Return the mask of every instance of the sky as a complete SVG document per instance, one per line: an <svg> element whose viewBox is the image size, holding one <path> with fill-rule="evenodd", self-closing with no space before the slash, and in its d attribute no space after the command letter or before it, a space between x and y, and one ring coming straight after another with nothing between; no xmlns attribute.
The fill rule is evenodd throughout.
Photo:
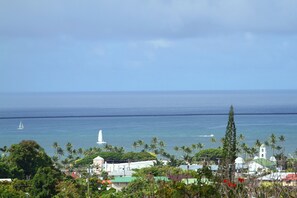
<svg viewBox="0 0 297 198"><path fill-rule="evenodd" d="M0 93L15 92L67 92L128 91L205 90L232 90L297 89L297 55L297 1L293 0L152 0L90 0L86 1L72 0L0 0Z"/></svg>

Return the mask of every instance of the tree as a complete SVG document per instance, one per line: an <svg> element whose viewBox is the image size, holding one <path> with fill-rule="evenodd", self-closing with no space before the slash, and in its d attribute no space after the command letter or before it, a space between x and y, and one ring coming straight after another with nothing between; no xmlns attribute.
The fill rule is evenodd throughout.
<svg viewBox="0 0 297 198"><path fill-rule="evenodd" d="M52 146L53 147L55 151L55 155L57 155L57 149L59 146L60 145L56 142L54 142Z"/></svg>
<svg viewBox="0 0 297 198"><path fill-rule="evenodd" d="M81 186L72 181L66 180L67 181L63 181L59 182L57 186L56 187L58 194L53 198L77 198L84 197L83 194L82 189L81 191Z"/></svg>
<svg viewBox="0 0 297 198"><path fill-rule="evenodd" d="M0 177L3 178L10 178L12 175L9 165L7 163L3 162L0 161Z"/></svg>
<svg viewBox="0 0 297 198"><path fill-rule="evenodd" d="M48 198L53 197L56 193L57 195L56 186L58 183L62 178L62 176L60 172L53 168L49 167L42 167L41 169L40 167L32 180L32 195L34 195L34 197L41 198Z"/></svg>
<svg viewBox="0 0 297 198"><path fill-rule="evenodd" d="M225 136L223 142L223 157L221 171L222 169L223 174L225 177L230 179L230 181L233 181L234 177L235 167L235 162L237 151L236 129L235 125L234 116L234 110L232 105L230 108L229 115L228 124L227 124Z"/></svg>
<svg viewBox="0 0 297 198"><path fill-rule="evenodd" d="M53 166L51 159L45 152L43 148L38 144L34 141L30 140L24 140L17 144L13 144L9 149L10 154L9 155L8 160L12 167L16 167L19 171L23 171L24 175L23 176L19 175L18 178L21 179L29 178L32 176L34 176L38 169L38 168L43 167Z"/></svg>
<svg viewBox="0 0 297 198"><path fill-rule="evenodd" d="M26 194L24 192L15 190L11 184L3 183L1 183L0 188L0 197L7 198L25 198L26 196Z"/></svg>
<svg viewBox="0 0 297 198"><path fill-rule="evenodd" d="M71 143L69 141L66 145L66 149L69 155L72 155L73 151L72 149L73 147Z"/></svg>
<svg viewBox="0 0 297 198"><path fill-rule="evenodd" d="M209 149L204 149L195 154L196 159L199 160L207 158L210 160L215 161L219 161L217 160L222 158L222 149L220 148L207 148Z"/></svg>

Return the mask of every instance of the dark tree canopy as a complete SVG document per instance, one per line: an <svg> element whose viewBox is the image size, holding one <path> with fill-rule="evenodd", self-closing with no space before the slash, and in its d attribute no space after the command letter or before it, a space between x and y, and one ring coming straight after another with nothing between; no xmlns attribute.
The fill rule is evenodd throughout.
<svg viewBox="0 0 297 198"><path fill-rule="evenodd" d="M236 130L234 118L234 111L233 106L230 107L228 123L226 129L226 131L223 143L223 161L222 159L223 172L226 178L228 176L231 181L233 178L233 174L235 170L235 162L237 151L236 144L237 146L236 135Z"/></svg>
<svg viewBox="0 0 297 198"><path fill-rule="evenodd" d="M32 180L32 192L34 196L34 197L47 198L53 197L57 192L56 190L56 186L58 183L62 178L62 174L58 171L50 167L42 167L44 168L39 168L37 172Z"/></svg>
<svg viewBox="0 0 297 198"><path fill-rule="evenodd" d="M25 179L21 177L29 177L34 176L38 169L38 168L43 167L49 167L53 165L51 160L49 156L47 155L42 147L34 141L30 140L24 140L18 144L13 144L9 149L10 155L9 153L8 160L12 167L13 166L17 168L19 170L25 174L23 176L19 175L20 179Z"/></svg>

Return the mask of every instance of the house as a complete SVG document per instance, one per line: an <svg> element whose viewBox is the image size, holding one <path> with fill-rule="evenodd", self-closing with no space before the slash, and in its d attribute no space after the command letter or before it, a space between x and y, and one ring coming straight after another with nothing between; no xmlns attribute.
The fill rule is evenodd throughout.
<svg viewBox="0 0 297 198"><path fill-rule="evenodd" d="M12 182L12 179L10 178L2 178L1 177L0 182L10 182L8 183Z"/></svg>
<svg viewBox="0 0 297 198"><path fill-rule="evenodd" d="M250 174L256 174L268 171L269 170L275 170L276 166L276 161L274 157L272 157L268 160L267 158L266 160L266 148L264 144L262 144L259 149L259 156L255 156L255 158L246 165L248 165L248 169Z"/></svg>
<svg viewBox="0 0 297 198"><path fill-rule="evenodd" d="M292 174L287 174L285 178L282 179L282 182L284 186L297 186L297 174L293 173L294 174L290 173Z"/></svg>
<svg viewBox="0 0 297 198"><path fill-rule="evenodd" d="M281 181L290 173L282 172L274 172L269 174L258 178L259 181L263 181L272 182Z"/></svg>
<svg viewBox="0 0 297 198"><path fill-rule="evenodd" d="M136 162L116 163L108 163L101 157L99 156L93 159L93 173L99 175L103 171L107 172L109 176L132 176L134 168L135 169L139 169L147 167L153 166L156 161L155 160L141 161Z"/></svg>
<svg viewBox="0 0 297 198"><path fill-rule="evenodd" d="M100 174L102 172L102 168L104 163L104 159L102 157L98 156L97 157L93 159L93 173L96 174Z"/></svg>
<svg viewBox="0 0 297 198"><path fill-rule="evenodd" d="M203 168L203 165L193 164L189 165L181 165L178 167L184 170L192 170L196 171ZM214 172L218 171L218 165L211 165L209 166L212 171Z"/></svg>
<svg viewBox="0 0 297 198"><path fill-rule="evenodd" d="M209 179L205 178L201 178L200 182L197 178L184 178L180 181L186 184L199 184L197 183L203 184L207 184L207 185L212 183Z"/></svg>
<svg viewBox="0 0 297 198"><path fill-rule="evenodd" d="M247 168L247 165L246 167L245 162L243 158L241 157L237 157L235 160L235 168L237 171L242 169Z"/></svg>
<svg viewBox="0 0 297 198"><path fill-rule="evenodd" d="M276 163L266 159L262 158L254 158L254 160L252 160L252 161L248 163L248 167L249 173L253 174L253 173L255 174L268 171L269 170L274 170L276 166Z"/></svg>

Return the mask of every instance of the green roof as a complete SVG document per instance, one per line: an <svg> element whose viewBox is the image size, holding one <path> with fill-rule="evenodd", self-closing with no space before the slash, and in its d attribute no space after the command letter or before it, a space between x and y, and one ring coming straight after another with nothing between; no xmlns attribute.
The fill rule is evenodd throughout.
<svg viewBox="0 0 297 198"><path fill-rule="evenodd" d="M136 177L116 177L112 180L110 181L113 183L129 183L136 179Z"/></svg>
<svg viewBox="0 0 297 198"><path fill-rule="evenodd" d="M160 180L164 181L168 181L170 180L166 177L162 176L158 176L154 177L155 181L159 181Z"/></svg>
<svg viewBox="0 0 297 198"><path fill-rule="evenodd" d="M274 162L272 162L266 159L262 158L256 158L258 159L254 159L254 163L255 162L265 167L266 167L270 168L275 166L277 164Z"/></svg>

